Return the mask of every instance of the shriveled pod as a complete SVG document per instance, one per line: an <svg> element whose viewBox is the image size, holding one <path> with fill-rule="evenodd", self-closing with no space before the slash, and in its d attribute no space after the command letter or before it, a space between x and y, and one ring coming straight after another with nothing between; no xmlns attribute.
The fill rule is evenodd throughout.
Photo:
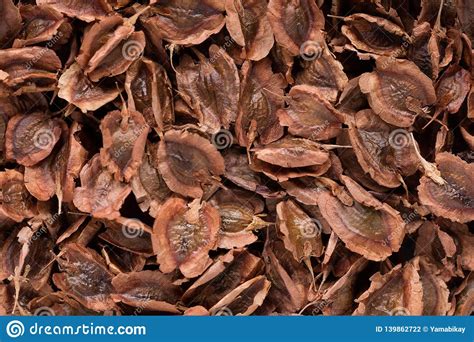
<svg viewBox="0 0 474 342"><path fill-rule="evenodd" d="M277 113L281 126L287 126L289 133L309 139L314 140L326 140L337 136L342 128L343 116L332 106L330 102L320 97L320 93L317 87L305 85L299 85L291 88L288 101L289 107L284 109L280 109Z"/></svg>
<svg viewBox="0 0 474 342"><path fill-rule="evenodd" d="M209 48L209 58L207 59L204 55L197 51L195 51L199 59L197 63L189 56L185 54L177 68L177 78L178 88L181 96L185 101L193 110L195 115L205 130L215 134L219 131L221 127L228 129L231 123L235 122L239 100L240 82L238 70L232 58L228 55L224 49L213 44Z"/></svg>
<svg viewBox="0 0 474 342"><path fill-rule="evenodd" d="M389 315L393 316L422 315L423 311L423 287L419 272L419 259L413 259L402 267L401 263L395 267L389 272L383 275L376 273L370 278L371 282L370 288L365 292L356 300L359 304L358 308L354 311L354 315Z"/></svg>
<svg viewBox="0 0 474 342"><path fill-rule="evenodd" d="M344 18L344 24L340 30L350 41L354 47L360 50L376 54L388 56L400 55L404 53L400 51L405 41L409 41L409 37L402 27L387 19L381 17L377 17L362 13L356 13Z"/></svg>
<svg viewBox="0 0 474 342"><path fill-rule="evenodd" d="M246 316L252 314L257 308L263 304L263 302L267 295L271 285L271 282L267 280L265 276L258 276L244 283L237 287L225 296L208 311L213 315L239 315Z"/></svg>
<svg viewBox="0 0 474 342"><path fill-rule="evenodd" d="M154 248L161 271L168 274L178 268L184 276L190 278L198 276L204 272L207 267L211 264L211 260L208 255L209 251L215 248L217 240L220 223L220 217L218 211L213 207L205 202L201 204L196 200L189 204L181 198L170 198L161 206L155 220L152 239Z"/></svg>
<svg viewBox="0 0 474 342"><path fill-rule="evenodd" d="M19 10L15 5L12 0L2 0L1 3L0 17L3 19L0 25L0 45L3 46L9 41L10 41L12 36L16 34L20 31L22 19Z"/></svg>
<svg viewBox="0 0 474 342"><path fill-rule="evenodd" d="M107 268L103 259L94 250L75 244L67 244L62 251L58 259L61 272L53 274L53 282L58 288L76 300L87 308L96 311L114 310L115 304L111 297L113 290L112 281L113 275Z"/></svg>
<svg viewBox="0 0 474 342"><path fill-rule="evenodd" d="M22 48L13 48L0 50L0 69L2 72L0 75L0 94L2 97L12 95L19 95L23 93L49 91L55 89L57 81L57 73L61 67L61 61L53 50L47 48L37 47L26 47Z"/></svg>
<svg viewBox="0 0 474 342"><path fill-rule="evenodd" d="M444 152L436 155L436 163L439 171L444 182L441 184L434 182L433 179L426 175L421 178L418 193L421 203L425 205L436 215L447 218L453 221L462 223L474 220L474 165L467 163L458 157L448 152Z"/></svg>
<svg viewBox="0 0 474 342"><path fill-rule="evenodd" d="M17 222L21 222L26 218L34 217L37 211L34 199L29 193L25 186L23 174L14 170L8 170L6 171L0 172L0 212L1 216L7 217Z"/></svg>
<svg viewBox="0 0 474 342"><path fill-rule="evenodd" d="M214 145L206 139L197 134L186 131L174 130L170 130L164 134L164 138L160 142L157 154L158 164L158 168L167 186L173 191L182 195L197 198L202 197L204 192L203 188L208 184L216 181L212 178L223 174L225 170L223 158Z"/></svg>
<svg viewBox="0 0 474 342"><path fill-rule="evenodd" d="M244 247L256 241L257 237L252 231L265 227L271 223L264 222L264 217L259 216L264 207L263 201L252 193L238 189L228 190L220 190L212 197L210 203L218 209L221 219L221 227L219 234L218 247L229 249L239 247Z"/></svg>
<svg viewBox="0 0 474 342"><path fill-rule="evenodd" d="M91 22L105 17L108 13L112 11L112 8L109 3L105 0L94 0L90 1L82 0L38 0L36 3L39 5L48 5L56 10L65 14L70 17L77 18L86 22Z"/></svg>
<svg viewBox="0 0 474 342"><path fill-rule="evenodd" d="M66 100L79 108L84 114L88 111L94 111L113 100L118 96L119 90L115 87L108 86L103 84L99 85L96 85L89 80L84 74L79 64L75 63L62 73L62 74L58 82L58 97Z"/></svg>
<svg viewBox="0 0 474 342"><path fill-rule="evenodd" d="M144 310L172 313L180 313L175 304L179 301L181 294L180 288L172 283L171 278L158 271L144 271L138 272L123 273L116 276L112 279L112 284L114 288L114 292L111 296L114 301L123 303Z"/></svg>
<svg viewBox="0 0 474 342"><path fill-rule="evenodd" d="M245 250L237 249L233 249L224 255L218 258L193 284L184 294L182 298L183 302L190 306L201 305L207 308L211 308L213 306L226 295L239 285L251 279L263 269L263 260Z"/></svg>
<svg viewBox="0 0 474 342"><path fill-rule="evenodd" d="M420 71L420 70L413 62L405 60L397 60L393 61L388 58L378 58L376 62L377 68L374 72L364 74L360 77L359 84L361 91L367 95L370 106L375 113L388 123L398 127L409 127L414 123L417 116L426 114L426 108L436 103L436 94L431 79Z"/></svg>
<svg viewBox="0 0 474 342"><path fill-rule="evenodd" d="M67 42L72 32L72 26L64 16L53 8L47 5L34 6L32 5L22 5L20 8L21 15L26 24L19 37L15 39L13 47L21 47L38 44L44 42L48 42L47 44L53 48L61 45Z"/></svg>
<svg viewBox="0 0 474 342"><path fill-rule="evenodd" d="M182 45L196 45L201 43L212 35L220 31L225 24L225 19L223 14L225 7L225 2L218 0L205 0L197 2L184 0L166 0L157 2L150 11L154 15L142 21L145 26L151 26L158 30L163 38L170 43Z"/></svg>
<svg viewBox="0 0 474 342"><path fill-rule="evenodd" d="M147 137L150 129L142 114L134 110L130 110L125 107L120 111L116 110L109 113L102 119L100 127L102 132L103 142L103 147L100 153L102 164L108 168L115 175L116 179L128 181L137 174L140 165L144 154Z"/></svg>
<svg viewBox="0 0 474 342"><path fill-rule="evenodd" d="M141 58L132 64L126 73L125 88L128 98L128 107L143 114L149 126L162 132L165 126L173 123L174 117L172 86L165 69L161 65L146 58Z"/></svg>
<svg viewBox="0 0 474 342"><path fill-rule="evenodd" d="M97 154L83 167L80 173L81 187L77 187L74 191L73 204L80 210L88 213L97 218L102 218L113 219L120 216L119 211L125 199L129 194L131 190L130 186L115 179L113 175L101 164L99 155Z"/></svg>
<svg viewBox="0 0 474 342"><path fill-rule="evenodd" d="M398 212L388 205L379 201L354 181L345 175L341 177L354 200L353 205L347 205L343 203L335 196L328 192L321 194L318 199L318 205L324 218L329 224L338 237L343 241L349 250L361 254L369 260L383 260L395 252L399 250L405 234L405 225Z"/></svg>
<svg viewBox="0 0 474 342"><path fill-rule="evenodd" d="M234 41L239 45L243 47L242 57L252 60L257 61L262 59L268 55L274 43L274 38L272 29L269 18L267 16L267 1L263 0L251 1L253 0L226 0L225 4L226 14L226 27Z"/></svg>
<svg viewBox="0 0 474 342"><path fill-rule="evenodd" d="M314 53L322 49L323 38L322 33L325 24L324 15L315 2L310 0L295 1L285 0L270 0L268 6L268 17L274 33L275 37L277 43L287 50L294 56Z"/></svg>
<svg viewBox="0 0 474 342"><path fill-rule="evenodd" d="M134 32L134 19L123 19L121 16L116 15L107 17L92 25L85 33L79 54L76 60L90 80L96 82L105 77L115 76L124 73L133 62L140 57L145 47L145 37L143 32L140 31Z"/></svg>

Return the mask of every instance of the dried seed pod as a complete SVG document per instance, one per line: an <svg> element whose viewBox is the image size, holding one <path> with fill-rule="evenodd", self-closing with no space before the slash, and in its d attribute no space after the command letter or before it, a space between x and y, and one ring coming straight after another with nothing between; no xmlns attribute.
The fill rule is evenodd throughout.
<svg viewBox="0 0 474 342"><path fill-rule="evenodd" d="M119 211L125 199L129 194L131 190L130 186L115 180L112 174L102 166L99 155L95 155L82 169L80 173L81 187L75 188L73 201L74 205L80 210L84 212L90 213L93 217L100 218L114 219L120 216Z"/></svg>
<svg viewBox="0 0 474 342"><path fill-rule="evenodd" d="M48 5L56 10L65 14L70 17L74 17L87 22L91 22L105 17L112 9L107 0L94 0L90 1L82 0L37 0L37 5Z"/></svg>
<svg viewBox="0 0 474 342"><path fill-rule="evenodd" d="M48 42L47 45L54 48L55 45L61 45L67 42L72 32L72 25L64 18L62 14L51 7L47 5L34 6L32 5L22 5L20 8L21 15L26 24L24 28L20 34L20 38L16 38L12 46L18 48L44 42Z"/></svg>
<svg viewBox="0 0 474 342"><path fill-rule="evenodd" d="M128 106L131 110L135 110L143 114L148 125L159 131L163 131L164 127L174 122L174 115L172 86L165 70L161 65L146 58L141 58L133 63L127 71L125 83L125 87L128 97Z"/></svg>
<svg viewBox="0 0 474 342"><path fill-rule="evenodd" d="M271 282L267 280L265 276L258 276L242 284L229 293L225 296L208 311L213 315L241 315L246 316L251 314L260 306L261 306L264 300L267 295L271 285Z"/></svg>
<svg viewBox="0 0 474 342"><path fill-rule="evenodd" d="M439 170L444 181L444 184L437 184L431 178L426 175L421 178L418 188L418 193L421 203L426 206L435 214L439 216L444 217L456 222L468 222L474 220L474 179L474 165L465 162L457 156L445 152L436 155L436 163Z"/></svg>
<svg viewBox="0 0 474 342"><path fill-rule="evenodd" d="M413 174L418 170L419 162L416 152L413 139L408 131L391 126L387 124L371 110L364 110L356 113L353 119L351 117L347 122L349 127L348 132L349 138L355 154L360 165L365 172L370 174L371 178L381 185L390 188L398 187L403 181L400 175L409 176Z"/></svg>
<svg viewBox="0 0 474 342"><path fill-rule="evenodd" d="M397 211L388 205L379 201L355 182L346 176L341 176L345 184L355 201L352 206L345 205L333 195L327 192L320 195L318 199L318 205L324 218L329 224L333 230L346 245L349 250L361 254L369 260L383 260L395 252L399 250L405 234L404 223Z"/></svg>
<svg viewBox="0 0 474 342"><path fill-rule="evenodd" d="M234 122L236 118L239 98L240 83L238 71L234 61L223 49L214 44L209 47L209 59L197 51L195 51L199 59L199 63L195 63L190 56L185 55L177 68L177 78L178 88L181 96L185 101L193 110L203 128L211 133L217 133L221 127L228 129L230 124Z"/></svg>
<svg viewBox="0 0 474 342"><path fill-rule="evenodd" d="M56 292L34 298L28 303L29 311L36 315L40 315L69 316L90 316L95 314L95 311L88 309L82 305L80 303L63 292Z"/></svg>
<svg viewBox="0 0 474 342"><path fill-rule="evenodd" d="M181 295L181 291L179 287L173 284L170 278L158 271L144 271L138 272L123 273L116 276L112 279L112 283L114 290L111 296L115 302L121 302L128 305L145 310L173 313L180 313L175 304L179 299Z"/></svg>
<svg viewBox="0 0 474 342"><path fill-rule="evenodd" d="M309 50L313 50L320 47L323 41L322 32L325 23L323 14L314 1L308 0L304 0L296 2L287 0L270 0L268 6L268 17L274 33L277 43L290 52L293 56L304 55Z"/></svg>
<svg viewBox="0 0 474 342"><path fill-rule="evenodd" d="M118 88L95 85L86 77L78 64L74 63L62 74L58 82L58 96L75 105L84 113L88 111L94 111L113 100L118 96L119 92Z"/></svg>
<svg viewBox="0 0 474 342"><path fill-rule="evenodd" d="M2 216L5 216L17 222L21 222L26 218L34 217L37 212L37 210L33 199L25 187L23 174L14 170L8 170L0 173L0 179L1 199L0 212Z"/></svg>
<svg viewBox="0 0 474 342"><path fill-rule="evenodd" d="M21 24L22 20L20 13L18 9L14 4L12 0L1 0L0 11L1 24L0 25L0 46L4 47L11 39L21 28Z"/></svg>
<svg viewBox="0 0 474 342"><path fill-rule="evenodd" d="M356 48L368 52L388 56L392 56L399 52L404 42L409 40L409 37L401 27L387 19L377 17L362 13L357 13L344 18L345 25L342 26L341 31L351 42Z"/></svg>
<svg viewBox="0 0 474 342"><path fill-rule="evenodd" d="M376 63L377 65L377 70L371 73L367 73L362 75L359 81L360 88L363 93L367 94L369 103L373 111L389 124L400 127L408 127L412 125L418 115L423 115L426 107L432 105L436 102L436 94L430 78L423 74L416 65L412 62L404 60L391 60L388 58L379 58Z"/></svg>
<svg viewBox="0 0 474 342"><path fill-rule="evenodd" d="M225 24L223 13L224 9L224 2L213 0L205 0L198 2L183 0L167 0L158 2L152 7L151 12L155 15L143 20L144 25L153 27L160 32L161 37L173 44L186 45L195 45L201 43L212 35L220 31Z"/></svg>
<svg viewBox="0 0 474 342"><path fill-rule="evenodd" d="M277 117L275 113L277 109L283 106L283 90L286 86L286 82L282 74L274 74L271 68L271 61L267 58L257 62L253 63L246 61L241 68L242 76L240 99L238 113L235 125L235 131L238 145L249 148L258 136L260 143L265 144L276 140L283 135L283 129L280 125Z"/></svg>
<svg viewBox="0 0 474 342"><path fill-rule="evenodd" d="M60 268L63 272L53 274L53 281L55 285L69 296L75 299L87 308L96 311L103 311L115 309L115 305L111 297L113 290L112 282L113 275L107 268L104 261L95 251L77 244L67 244L61 252L58 261Z"/></svg>
<svg viewBox="0 0 474 342"><path fill-rule="evenodd" d="M423 312L423 286L418 271L419 270L418 259L414 259L402 267L401 263L395 267L389 272L383 275L376 273L370 278L371 282L370 288L365 292L355 301L359 303L358 308L354 311L354 315L390 315L394 316L407 315L421 315Z"/></svg>
<svg viewBox="0 0 474 342"><path fill-rule="evenodd" d="M57 82L57 73L61 66L61 61L53 50L47 48L35 47L25 47L23 48L16 48L0 50L0 96L19 95L28 92L38 92L54 90Z"/></svg>
<svg viewBox="0 0 474 342"><path fill-rule="evenodd" d="M309 216L299 207L292 201L289 200L278 203L276 208L277 214L277 226L279 230L284 236L283 240L286 248L290 251L298 262L305 260L307 261L310 256L314 256L318 257L322 255L323 249L323 245L321 239L321 223L316 219L314 219Z"/></svg>
<svg viewBox="0 0 474 342"><path fill-rule="evenodd" d="M329 153L324 150L322 146L310 140L290 137L286 137L261 147L253 149L256 158L267 163L287 168L294 168L325 164L329 159Z"/></svg>
<svg viewBox="0 0 474 342"><path fill-rule="evenodd" d="M207 253L215 247L217 240L220 223L220 216L216 209L205 202L201 204L197 201L187 204L184 200L177 198L170 198L161 207L158 212L153 229L153 234L152 241L161 271L165 273L169 273L178 268L184 276L190 278L198 276L210 265L211 261Z"/></svg>
<svg viewBox="0 0 474 342"><path fill-rule="evenodd" d="M186 131L171 130L165 133L164 137L160 142L157 155L158 161L158 168L166 184L171 190L184 196L199 198L203 196L203 186L213 182L213 177L221 175L225 172L224 160L214 145L204 138L197 134Z"/></svg>
<svg viewBox="0 0 474 342"><path fill-rule="evenodd" d="M289 107L285 109L280 109L277 113L281 125L288 127L289 133L309 139L314 140L326 140L337 136L342 128L343 116L326 100L320 97L318 88L306 85L299 85L291 88L289 95Z"/></svg>
<svg viewBox="0 0 474 342"><path fill-rule="evenodd" d="M274 43L274 39L270 21L267 16L267 2L264 0L250 1L252 0L226 0L225 4L226 16L226 27L234 41L243 48L242 58L257 61L262 59L268 55Z"/></svg>
<svg viewBox="0 0 474 342"><path fill-rule="evenodd" d="M438 38L428 22L423 22L415 27L413 31L413 39L412 43L408 48L407 54L409 59L415 63L425 75L433 79L437 78L439 73L440 55L440 49L438 41Z"/></svg>
<svg viewBox="0 0 474 342"><path fill-rule="evenodd" d="M184 294L182 300L189 305L201 305L207 308L211 308L213 306L226 295L239 285L251 279L262 270L263 266L262 260L245 250L240 250L234 249L222 256L202 274Z"/></svg>
<svg viewBox="0 0 474 342"><path fill-rule="evenodd" d="M433 316L436 315L446 315L450 308L449 299L449 291L445 282L437 276L437 270L424 259L420 259L420 268L419 273L423 289L423 315Z"/></svg>
<svg viewBox="0 0 474 342"><path fill-rule="evenodd" d="M136 111L125 108L121 111L114 111L110 112L102 119L100 127L102 132L103 144L100 154L102 164L106 166L115 176L117 180L125 180L127 183L137 173L143 157L147 136L150 130L142 114Z"/></svg>

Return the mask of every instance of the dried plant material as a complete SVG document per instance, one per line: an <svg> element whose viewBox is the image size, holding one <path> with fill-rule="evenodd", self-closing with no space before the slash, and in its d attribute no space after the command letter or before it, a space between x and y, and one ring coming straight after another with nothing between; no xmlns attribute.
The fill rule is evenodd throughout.
<svg viewBox="0 0 474 342"><path fill-rule="evenodd" d="M12 37L21 29L21 25L22 19L20 13L18 9L14 4L12 0L2 0L0 8L0 17L2 21L0 25L0 46L4 46L11 41Z"/></svg>
<svg viewBox="0 0 474 342"><path fill-rule="evenodd" d="M212 0L205 0L198 2L183 0L166 0L157 2L152 8L151 12L155 15L144 20L144 25L152 27L159 31L161 36L170 43L182 45L194 45L199 44L221 30L225 24L225 20L222 13L224 10L224 2Z"/></svg>
<svg viewBox="0 0 474 342"><path fill-rule="evenodd" d="M36 208L34 200L25 187L23 174L14 170L7 170L0 173L1 200L0 213L5 216L17 222L21 222L26 218L32 218L36 213Z"/></svg>
<svg viewBox="0 0 474 342"><path fill-rule="evenodd" d="M323 251L323 247L321 239L321 223L316 219L314 219L309 216L291 200L287 201L281 202L276 206L277 216L277 226L279 230L284 236L283 240L287 249L291 252L296 260L300 262L305 259L307 260L311 256L320 257Z"/></svg>
<svg viewBox="0 0 474 342"><path fill-rule="evenodd" d="M39 5L48 5L56 10L65 14L68 16L80 19L87 22L91 22L104 17L113 9L106 0L94 0L90 1L82 0L38 0L35 2Z"/></svg>
<svg viewBox="0 0 474 342"><path fill-rule="evenodd" d="M148 125L160 131L162 131L166 125L172 124L174 120L174 111L172 98L173 96L171 83L165 70L161 65L146 58L141 58L132 64L127 71L126 76L125 87L128 97L128 105L131 110L135 110L143 114Z"/></svg>
<svg viewBox="0 0 474 342"><path fill-rule="evenodd" d="M418 260L416 258L402 267L402 265L398 265L389 272L383 275L377 273L370 278L371 282L370 288L357 299L359 306L354 312L355 315L422 315L423 311L423 286L420 278Z"/></svg>
<svg viewBox="0 0 474 342"><path fill-rule="evenodd" d="M318 199L318 205L324 218L329 224L333 230L351 251L364 255L368 260L383 260L389 256L394 252L398 251L405 235L404 223L397 211L388 205L379 201L366 191L359 185L346 176L342 176L346 186L355 200L352 206L345 205L333 195L327 192L321 194Z"/></svg>
<svg viewBox="0 0 474 342"><path fill-rule="evenodd" d="M269 18L267 16L267 2L263 0L252 1L250 0L226 0L225 4L226 14L226 27L234 41L239 45L243 47L243 54L242 58L257 61L262 59L268 55L274 43L274 38Z"/></svg>
<svg viewBox="0 0 474 342"><path fill-rule="evenodd" d="M327 162L329 158L329 153L323 149L321 145L309 140L289 137L287 137L277 141L266 145L262 148L256 148L253 150L257 159L273 165L289 168L303 167L317 165L321 165Z"/></svg>
<svg viewBox="0 0 474 342"><path fill-rule="evenodd" d="M76 60L79 65L84 71L84 73L91 81L96 82L105 77L115 76L124 73L135 60L139 58L142 53L145 46L145 37L143 32L134 32L134 27L131 20L126 21L121 16L110 16L101 20L95 24L85 33L79 54Z"/></svg>
<svg viewBox="0 0 474 342"><path fill-rule="evenodd" d="M361 13L357 13L344 18L345 25L342 26L341 31L351 42L356 48L364 51L381 55L390 56L394 55L402 46L405 40L409 40L409 36L401 27L390 21L390 20Z"/></svg>
<svg viewBox="0 0 474 342"><path fill-rule="evenodd" d="M177 268L181 271L184 276L190 278L198 276L210 265L211 261L208 255L209 250L213 249L216 245L220 223L220 219L219 212L213 207L206 203L199 204L199 202L195 201L189 204L183 200L178 198L171 198L162 205L157 215L153 229L153 244L160 266L160 270L165 273L171 272Z"/></svg>
<svg viewBox="0 0 474 342"><path fill-rule="evenodd" d="M73 203L79 209L84 212L90 213L93 217L102 218L113 219L120 216L119 210L131 190L130 186L114 179L113 174L103 167L100 160L100 156L96 155L82 168L80 175L81 187L75 188Z"/></svg>
<svg viewBox="0 0 474 342"><path fill-rule="evenodd" d="M53 314L56 316L77 316L94 315L95 312L86 308L77 301L69 296L63 292L56 292L45 295L41 297L37 297L31 300L28 305L29 311L36 315L49 315Z"/></svg>
<svg viewBox="0 0 474 342"><path fill-rule="evenodd" d="M438 77L440 66L440 48L437 37L432 30L430 24L427 22L423 22L415 27L413 31L413 36L412 43L409 47L407 52L408 58L416 64L424 74L433 79Z"/></svg>
<svg viewBox="0 0 474 342"><path fill-rule="evenodd" d="M298 84L304 84L312 86L316 88L320 97L324 98L332 102L336 101L339 93L343 91L348 82L348 78L344 72L342 64L326 49L324 49L320 57L316 58L302 59L303 70L297 75L296 82Z"/></svg>
<svg viewBox="0 0 474 342"><path fill-rule="evenodd" d="M50 118L48 115L38 112L27 115L17 115L9 120L5 137L6 153L6 158L14 160L20 164L26 166L32 166L44 159L49 155L58 141L62 132L60 120Z"/></svg>
<svg viewBox="0 0 474 342"><path fill-rule="evenodd" d="M63 15L48 5L37 6L27 5L20 6L21 15L26 24L19 38L15 39L13 46L17 48L32 45L43 42L48 42L49 45L61 44L67 41L72 32L72 28L67 19L63 17Z"/></svg>
<svg viewBox="0 0 474 342"><path fill-rule="evenodd" d="M57 82L57 73L61 66L61 61L53 50L47 48L35 47L26 47L24 48L15 48L0 50L0 96L18 95L29 92L38 92L54 90Z"/></svg>
<svg viewBox="0 0 474 342"><path fill-rule="evenodd" d="M209 47L209 59L197 51L195 52L200 61L196 64L190 56L184 56L177 68L177 78L178 88L181 96L194 112L200 123L207 132L216 133L220 130L221 126L228 129L230 124L234 122L236 118L239 96L238 98L240 83L238 70L232 58L221 48L214 44Z"/></svg>
<svg viewBox="0 0 474 342"><path fill-rule="evenodd" d="M169 277L157 271L143 271L141 272L122 273L112 278L112 284L114 288L114 292L111 296L114 301L122 303L145 310L172 313L180 313L174 304L179 300L181 294L178 286L174 285Z"/></svg>
<svg viewBox="0 0 474 342"><path fill-rule="evenodd" d="M246 316L251 314L260 306L261 306L270 288L271 284L264 276L259 276L250 280L235 288L235 289L225 296L209 310L212 315L217 315L224 310L228 310L232 315L241 316L239 315Z"/></svg>
<svg viewBox="0 0 474 342"><path fill-rule="evenodd" d="M408 131L391 126L387 124L371 110L364 110L356 113L353 118L348 118L348 135L354 152L360 165L365 172L369 174L372 179L382 186L390 188L395 188L403 183L401 176L409 176L414 174L418 168L419 162L412 140Z"/></svg>
<svg viewBox="0 0 474 342"><path fill-rule="evenodd" d="M137 173L143 157L149 128L142 114L133 110L129 110L125 108L123 111L114 111L107 114L101 122L101 128L103 139L103 147L100 154L102 164L107 166L110 171L115 174L116 179L128 181Z"/></svg>
<svg viewBox="0 0 474 342"><path fill-rule="evenodd" d="M221 175L225 172L224 160L221 155L213 144L204 138L197 134L186 131L171 130L165 133L164 137L160 142L157 154L159 162L158 169L167 185L172 191L182 195L197 198L203 196L203 186L210 183L215 182L214 177Z"/></svg>
<svg viewBox="0 0 474 342"><path fill-rule="evenodd" d="M305 85L299 85L291 88L288 101L289 107L285 109L280 109L277 114L281 125L288 127L289 133L313 140L324 140L332 138L338 135L341 129L343 119L342 114L337 111L328 101L320 97L318 88Z"/></svg>
<svg viewBox="0 0 474 342"><path fill-rule="evenodd" d="M423 259L420 259L420 268L419 273L423 289L423 315L433 316L436 315L446 315L450 308L449 299L449 291L445 282L436 275L437 271L427 262Z"/></svg>
<svg viewBox="0 0 474 342"><path fill-rule="evenodd" d="M359 81L360 88L363 93L367 94L369 103L373 111L389 124L400 127L408 127L413 124L417 116L425 114L424 109L428 106L433 105L436 101L436 94L430 78L423 74L414 63L404 60L397 60L393 61L387 58L379 58L376 63L378 68L375 72L363 74Z"/></svg>
<svg viewBox="0 0 474 342"><path fill-rule="evenodd" d="M439 80L436 88L436 92L438 100L437 106L451 114L458 112L471 88L471 80L470 73L466 70L458 66L448 68Z"/></svg>
<svg viewBox="0 0 474 342"><path fill-rule="evenodd" d="M235 129L237 141L241 146L249 148L258 136L260 143L265 144L276 140L283 135L283 129L280 125L276 114L276 110L284 105L283 90L286 86L286 82L283 75L273 73L270 59L265 59L255 63L247 62L244 63L241 70L242 76L239 107L235 125Z"/></svg>
<svg viewBox="0 0 474 342"><path fill-rule="evenodd" d="M291 53L294 56L306 53L305 43L308 49L312 49L321 43L323 39L322 32L325 22L323 14L314 1L306 0L296 2L285 0L270 0L268 6L268 17L274 33L276 42Z"/></svg>
<svg viewBox="0 0 474 342"><path fill-rule="evenodd" d="M68 244L61 252L58 261L60 268L62 272L53 274L53 281L56 286L70 296L89 309L96 311L101 311L112 310L115 306L111 296L113 290L112 281L113 275L107 268L101 257L95 251L76 244Z"/></svg>
<svg viewBox="0 0 474 342"><path fill-rule="evenodd" d="M436 155L436 161L437 167L446 183L441 185L436 183L428 176L422 176L418 190L420 202L425 205L435 214L439 216L445 217L453 221L462 223L474 220L474 189L473 187L474 181L472 180L474 173L473 165L465 162L460 158L446 152Z"/></svg>
<svg viewBox="0 0 474 342"><path fill-rule="evenodd" d="M105 224L106 230L98 236L100 238L115 246L132 253L149 257L153 255L153 251L151 237L152 229L139 220L137 219L131 219L120 217L114 221L107 221Z"/></svg>
<svg viewBox="0 0 474 342"><path fill-rule="evenodd" d="M264 207L263 202L252 193L237 189L234 190L219 190L211 199L211 204L219 210L221 221L221 226L219 234L218 247L228 249L244 247L251 244L257 240L257 236L252 231L263 228L271 224L264 221L264 217L258 216Z"/></svg>
<svg viewBox="0 0 474 342"><path fill-rule="evenodd" d="M254 277L257 273L261 271L263 267L263 263L261 259L244 250L233 249L223 256L218 259L214 264L209 267L183 295L182 300L188 305L201 305L207 308L211 308L220 300L238 286Z"/></svg>
<svg viewBox="0 0 474 342"><path fill-rule="evenodd" d="M458 295L456 305L455 315L459 315L466 316L472 315L473 310L474 306L474 284L472 272L465 280L458 291Z"/></svg>
<svg viewBox="0 0 474 342"><path fill-rule="evenodd" d="M77 63L73 63L61 76L58 82L58 96L77 106L83 113L96 110L106 104L115 99L119 95L119 90L115 88L109 88L93 84L84 74L80 67Z"/></svg>

